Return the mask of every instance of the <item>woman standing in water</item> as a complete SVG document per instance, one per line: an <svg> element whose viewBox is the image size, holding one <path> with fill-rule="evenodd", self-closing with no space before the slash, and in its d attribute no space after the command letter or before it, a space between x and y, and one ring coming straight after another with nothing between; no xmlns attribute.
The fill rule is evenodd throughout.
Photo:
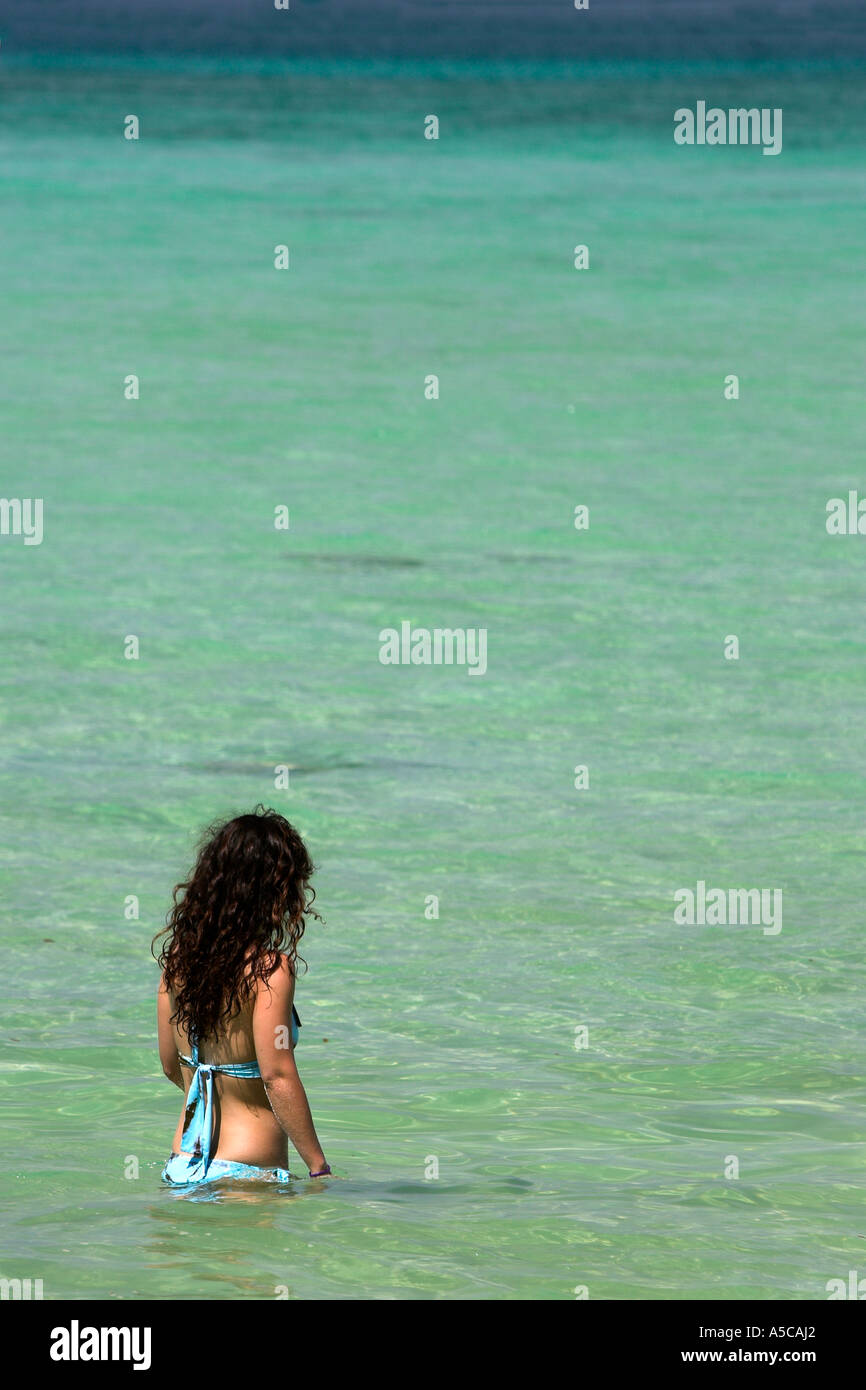
<svg viewBox="0 0 866 1390"><path fill-rule="evenodd" d="M228 1178L289 1181L287 1136L314 1178L330 1174L293 1056L300 1023L293 1002L297 949L308 915L321 920L311 907L316 893L308 886L314 867L299 833L280 814L261 807L209 830L190 879L175 888L159 960L163 972L158 993L159 1056L166 1076L185 1093L185 1103L162 1179L171 1184L189 1184Z"/></svg>

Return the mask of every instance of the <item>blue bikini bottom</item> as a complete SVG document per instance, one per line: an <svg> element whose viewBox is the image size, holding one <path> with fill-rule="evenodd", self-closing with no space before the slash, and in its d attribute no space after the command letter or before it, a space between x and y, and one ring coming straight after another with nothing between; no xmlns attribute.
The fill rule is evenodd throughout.
<svg viewBox="0 0 866 1390"><path fill-rule="evenodd" d="M183 1185L196 1184L230 1178L285 1183L294 1181L289 1170L281 1167L261 1167L240 1162L212 1158L204 1172L201 1158L181 1152L171 1154L163 1170L162 1180L173 1185Z"/></svg>

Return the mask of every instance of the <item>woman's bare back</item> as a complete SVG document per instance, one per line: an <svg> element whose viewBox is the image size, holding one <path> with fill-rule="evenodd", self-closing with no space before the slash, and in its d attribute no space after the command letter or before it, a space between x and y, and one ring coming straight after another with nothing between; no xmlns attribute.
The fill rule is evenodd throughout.
<svg viewBox="0 0 866 1390"><path fill-rule="evenodd" d="M214 1076L215 1103L213 1157L263 1166L287 1166L288 1155L287 1137L271 1106L263 1081L259 1078L238 1078L216 1072ZM253 1014L257 994L262 985L258 981L253 997L227 1025L222 1037L199 1043L198 1058L200 1064L210 1062L218 1064L255 1061L257 1057L254 1035ZM185 1096L184 1107L175 1132L172 1151L181 1152L186 1113L186 1102L195 1069L181 1060ZM179 1057L191 1057L192 1043L185 1030L172 1022L172 1030ZM171 1012L175 1010L176 1000L170 994Z"/></svg>

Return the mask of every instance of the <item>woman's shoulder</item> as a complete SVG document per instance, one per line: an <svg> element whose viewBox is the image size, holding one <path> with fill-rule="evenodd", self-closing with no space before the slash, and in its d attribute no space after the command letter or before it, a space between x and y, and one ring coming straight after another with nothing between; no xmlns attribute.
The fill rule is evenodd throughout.
<svg viewBox="0 0 866 1390"><path fill-rule="evenodd" d="M277 958L275 966L275 972L290 982L294 982L294 967L290 956L285 952L279 951L274 953Z"/></svg>
<svg viewBox="0 0 866 1390"><path fill-rule="evenodd" d="M261 960L262 968L261 973L256 971L256 984L272 985L280 980L288 984L294 980L294 968L288 953L274 949L265 953ZM252 958L247 968L252 970Z"/></svg>

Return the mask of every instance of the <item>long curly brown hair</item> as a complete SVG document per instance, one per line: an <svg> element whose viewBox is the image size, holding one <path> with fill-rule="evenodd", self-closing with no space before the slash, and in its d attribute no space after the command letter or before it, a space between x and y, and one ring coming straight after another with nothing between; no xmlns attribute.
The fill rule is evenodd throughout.
<svg viewBox="0 0 866 1390"><path fill-rule="evenodd" d="M220 1038L227 1024L247 1002L257 980L267 980L279 964L279 951L285 951L294 970L298 960L307 968L297 949L309 916L322 920L312 906L316 894L308 884L315 867L299 833L282 815L259 804L253 812L210 826L202 839L196 864L188 880L176 885L166 927L153 938L167 937L157 958L168 990L175 996L173 1019L193 1039Z"/></svg>

